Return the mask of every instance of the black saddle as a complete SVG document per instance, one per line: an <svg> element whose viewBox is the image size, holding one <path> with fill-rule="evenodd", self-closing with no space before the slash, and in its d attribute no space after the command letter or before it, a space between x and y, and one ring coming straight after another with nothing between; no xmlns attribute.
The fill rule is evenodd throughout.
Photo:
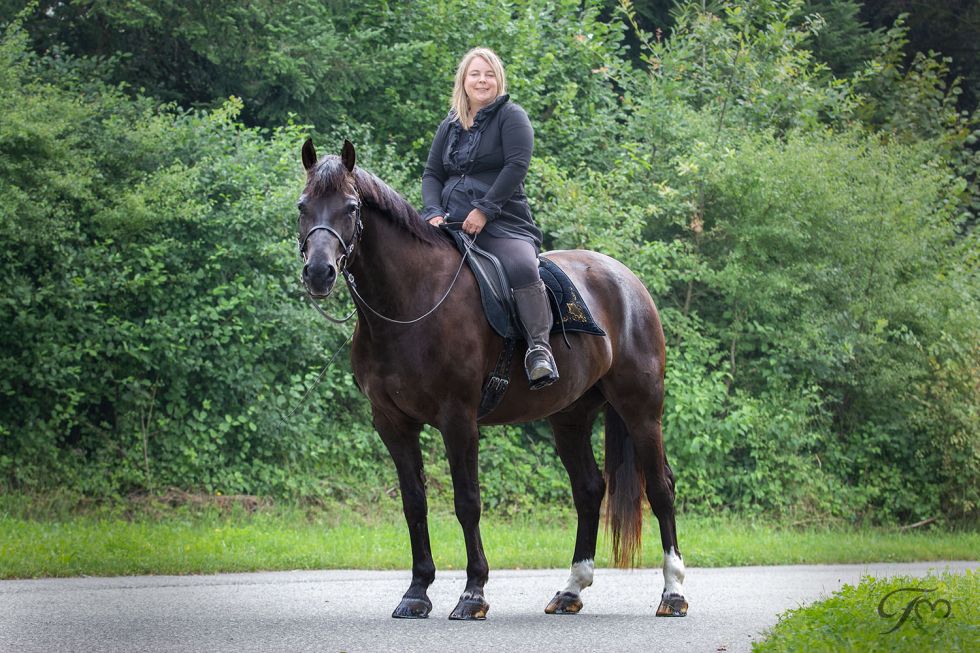
<svg viewBox="0 0 980 653"><path fill-rule="evenodd" d="M496 256L472 244L472 239L460 230L449 227L449 231L461 253L465 253L469 247L468 263L478 282L485 315L495 332L505 339L523 340L523 335L516 322L516 310L506 272ZM579 332L602 336L606 335L605 331L596 324L588 308L571 280L559 266L545 256L539 256L539 273L547 288L554 318L551 332Z"/></svg>

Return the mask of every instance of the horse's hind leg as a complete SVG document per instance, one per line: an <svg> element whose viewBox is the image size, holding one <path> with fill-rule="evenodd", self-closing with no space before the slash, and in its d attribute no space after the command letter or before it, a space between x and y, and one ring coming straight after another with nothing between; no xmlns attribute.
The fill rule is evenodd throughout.
<svg viewBox="0 0 980 653"><path fill-rule="evenodd" d="M598 468L591 444L592 426L605 400L595 389L566 410L551 416L549 420L553 428L557 451L571 481L573 497L578 517L577 533L569 580L565 588L557 593L544 610L549 614L576 614L582 609L581 591L592 584L601 501L605 492L605 482Z"/></svg>
<svg viewBox="0 0 980 653"><path fill-rule="evenodd" d="M663 569L665 585L656 616L685 616L688 608L683 589L685 570L678 543L674 507L674 476L667 463L661 427L661 418L663 406L663 382L648 385L637 383L635 379L650 378L650 374L634 370L617 378L603 379L603 392L614 409L606 418L621 420L631 439L646 481L646 494L659 525L664 556Z"/></svg>
<svg viewBox="0 0 980 653"><path fill-rule="evenodd" d="M678 545L674 506L675 492L674 476L667 462L662 438L660 412L658 408L656 421L651 425L649 437L643 439L643 443L635 445L645 471L646 481L646 494L653 511L658 520L664 554L663 566L664 584L661 601L656 612L657 617L686 616L688 605L684 595L683 585L685 573L685 568Z"/></svg>
<svg viewBox="0 0 980 653"><path fill-rule="evenodd" d="M647 482L647 496L659 521L664 550L663 572L665 585L661 602L656 612L656 616L686 616L688 605L684 595L683 586L685 567L677 543L674 505L675 491L674 475L664 455L663 480L657 485ZM665 537L665 526L669 528L670 538L669 543ZM662 439L660 439L662 451Z"/></svg>
<svg viewBox="0 0 980 653"><path fill-rule="evenodd" d="M421 425L397 419L390 418L378 409L373 409L374 425L389 451L397 469L404 512L409 531L413 561L411 585L392 614L396 618L426 618L433 607L427 595L427 588L434 580L435 568L432 556L427 523L427 503L425 490L423 464L419 442Z"/></svg>

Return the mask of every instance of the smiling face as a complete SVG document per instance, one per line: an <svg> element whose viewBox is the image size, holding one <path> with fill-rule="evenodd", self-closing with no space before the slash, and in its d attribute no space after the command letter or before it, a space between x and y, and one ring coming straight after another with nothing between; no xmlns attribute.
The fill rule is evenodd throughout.
<svg viewBox="0 0 980 653"><path fill-rule="evenodd" d="M464 79L464 90L469 101L471 114L475 114L480 109L492 103L498 96L498 82L494 70L484 58L477 56L472 59L467 68Z"/></svg>

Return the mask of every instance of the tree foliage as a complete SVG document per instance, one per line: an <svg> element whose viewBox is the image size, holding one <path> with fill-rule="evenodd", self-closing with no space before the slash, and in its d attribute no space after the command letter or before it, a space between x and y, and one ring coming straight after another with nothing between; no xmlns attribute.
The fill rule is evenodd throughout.
<svg viewBox="0 0 980 653"><path fill-rule="evenodd" d="M136 0L115 3L41 2L23 11L0 4L6 26L0 49L0 317L0 486L34 490L65 485L96 495L178 486L195 490L363 500L385 496L395 477L344 359L323 368L349 332L321 321L298 292L293 206L302 179L297 147L311 131L328 149L346 136L358 144L359 161L418 204L418 176L432 131L447 110L454 63L471 46L482 42L498 50L508 65L510 91L536 125L536 153L526 185L548 248L589 247L617 256L640 275L661 307L668 336L668 401L663 424L681 503L689 510L721 509L877 521L975 517L980 503L980 353L975 118L957 109L960 85L948 77L950 62L934 54L904 61L905 26L872 32L860 24L852 1L757 0L676 3L669 37L643 28L671 4L558 0L374 2L200 3ZM567 500L569 490L543 427L486 429L483 451L484 499L494 509L516 511L534 502ZM436 434L423 432L431 487L450 489ZM866 49L845 47L861 37Z"/></svg>

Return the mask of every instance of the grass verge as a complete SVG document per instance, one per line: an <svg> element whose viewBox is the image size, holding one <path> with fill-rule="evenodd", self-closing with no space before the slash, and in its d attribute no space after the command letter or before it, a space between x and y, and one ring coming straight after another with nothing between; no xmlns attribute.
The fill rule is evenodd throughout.
<svg viewBox="0 0 980 653"><path fill-rule="evenodd" d="M81 511L55 506L43 506L0 497L0 578L29 578L91 575L180 574L303 569L409 569L411 564L406 528L396 501L375 506L368 512L340 506L321 510L275 505L208 504L196 506L153 504ZM714 566L962 559L973 559L980 548L980 533L933 531L904 533L879 529L831 527L794 528L738 516L678 517L680 543L688 566ZM485 516L481 525L486 552L492 568L560 568L569 565L575 534L575 513L551 509L520 517ZM465 552L460 529L449 507L434 507L430 514L430 530L434 558L438 569L465 569ZM650 518L644 525L644 567L661 565L656 520ZM609 567L609 544L601 531L596 564Z"/></svg>
<svg viewBox="0 0 980 653"><path fill-rule="evenodd" d="M945 573L922 578L896 577L881 579L866 577L856 586L846 585L829 599L785 613L762 641L753 645L753 653L880 651L884 650L900 653L919 653L923 651L976 651L980 638L980 575L969 570L964 574Z"/></svg>

